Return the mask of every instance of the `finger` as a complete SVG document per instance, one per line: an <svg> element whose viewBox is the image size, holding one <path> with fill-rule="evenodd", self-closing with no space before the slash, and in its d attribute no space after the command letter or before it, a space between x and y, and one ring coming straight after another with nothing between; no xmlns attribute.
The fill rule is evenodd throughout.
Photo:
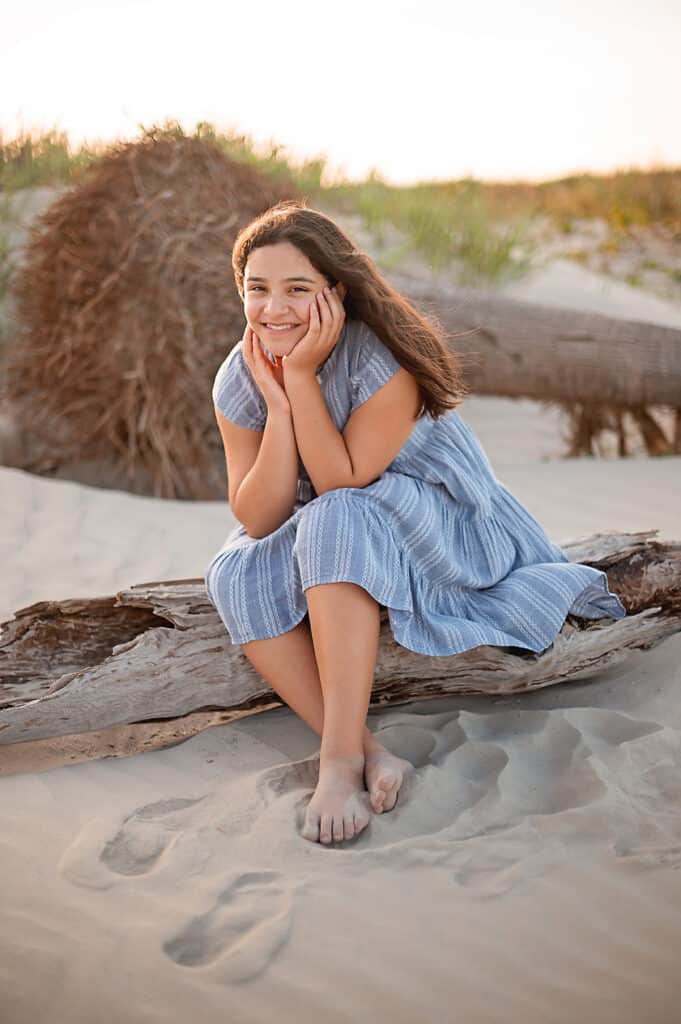
<svg viewBox="0 0 681 1024"><path fill-rule="evenodd" d="M321 313L321 320L324 327L333 332L339 316L337 308L333 304L327 294L320 293L322 301L320 301Z"/></svg>
<svg viewBox="0 0 681 1024"><path fill-rule="evenodd" d="M341 302L333 288L330 288L328 292L324 294L325 303L323 309L327 310L334 324L337 323L342 312L344 312Z"/></svg>
<svg viewBox="0 0 681 1024"><path fill-rule="evenodd" d="M332 319L335 325L339 321L343 308L339 298L332 287L326 296L325 296Z"/></svg>
<svg viewBox="0 0 681 1024"><path fill-rule="evenodd" d="M327 321L331 312L326 295L322 291L318 296L319 302L320 319L324 324Z"/></svg>

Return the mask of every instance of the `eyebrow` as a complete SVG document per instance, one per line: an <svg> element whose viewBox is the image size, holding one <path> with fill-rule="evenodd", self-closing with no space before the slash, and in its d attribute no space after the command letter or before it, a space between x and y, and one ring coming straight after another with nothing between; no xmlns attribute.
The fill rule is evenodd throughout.
<svg viewBox="0 0 681 1024"><path fill-rule="evenodd" d="M314 280L306 277L298 276L300 277L289 277L281 280L286 282L301 281L312 283L316 283ZM259 282L266 282L268 278L252 276L247 277L248 282L258 281Z"/></svg>

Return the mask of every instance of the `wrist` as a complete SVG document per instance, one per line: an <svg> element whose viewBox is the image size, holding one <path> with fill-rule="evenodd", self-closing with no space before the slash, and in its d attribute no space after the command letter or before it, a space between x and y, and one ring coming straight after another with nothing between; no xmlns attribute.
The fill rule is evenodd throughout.
<svg viewBox="0 0 681 1024"><path fill-rule="evenodd" d="M318 383L315 372L311 370L291 367L290 369L284 371L284 386L287 393L291 390L298 388L306 388Z"/></svg>
<svg viewBox="0 0 681 1024"><path fill-rule="evenodd" d="M285 405L273 404L267 406L267 420L282 423L291 421L292 418L290 405L287 401Z"/></svg>

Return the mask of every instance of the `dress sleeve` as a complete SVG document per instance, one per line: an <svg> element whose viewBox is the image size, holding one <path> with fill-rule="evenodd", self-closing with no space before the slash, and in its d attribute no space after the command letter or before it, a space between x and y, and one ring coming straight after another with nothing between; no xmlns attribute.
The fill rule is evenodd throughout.
<svg viewBox="0 0 681 1024"><path fill-rule="evenodd" d="M258 387L244 358L239 341L234 347L217 370L212 389L212 397L214 404L225 417L240 426L257 431L263 431L267 417L267 405Z"/></svg>
<svg viewBox="0 0 681 1024"><path fill-rule="evenodd" d="M352 376L352 411L359 407L377 391L400 369L401 365L395 356L368 325L363 324L356 343L358 351L354 364L354 370Z"/></svg>

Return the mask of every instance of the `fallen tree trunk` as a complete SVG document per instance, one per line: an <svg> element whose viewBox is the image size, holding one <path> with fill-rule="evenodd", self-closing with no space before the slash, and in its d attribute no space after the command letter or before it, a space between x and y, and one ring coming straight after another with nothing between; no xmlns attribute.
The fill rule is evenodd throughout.
<svg viewBox="0 0 681 1024"><path fill-rule="evenodd" d="M545 401L610 403L634 407L656 404L681 408L681 330L655 324L517 300L480 290L457 288L445 291L411 276L391 270L388 278L417 306L438 319L448 334L459 334L452 341L452 348L463 355L466 382L473 393L537 399Z"/></svg>
<svg viewBox="0 0 681 1024"><path fill-rule="evenodd" d="M238 646L232 644L199 579L140 583L109 598L40 602L19 610L0 633L0 745L105 729L117 725L179 718L192 712L219 709L245 714L284 704L256 672ZM681 542L659 542L653 539L656 530L626 534L597 534L585 540L562 545L570 558L606 570L611 589L620 596L629 614L622 620L585 620L569 616L555 642L541 655L518 648L481 646L454 656L432 657L413 653L393 642L385 608L381 609L381 636L371 703L372 707L452 694L511 694L592 676L624 660L631 650L650 648L681 629Z"/></svg>

